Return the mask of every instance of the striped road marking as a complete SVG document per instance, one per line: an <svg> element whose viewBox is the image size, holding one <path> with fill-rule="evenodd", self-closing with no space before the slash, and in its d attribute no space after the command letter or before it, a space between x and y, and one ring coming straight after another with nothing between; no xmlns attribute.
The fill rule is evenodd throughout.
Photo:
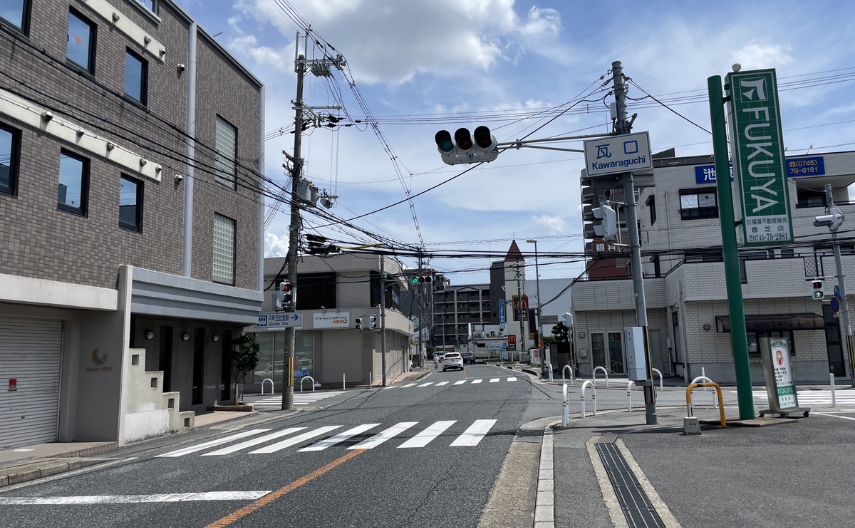
<svg viewBox="0 0 855 528"><path fill-rule="evenodd" d="M425 387L429 386L433 384L433 382L428 382L418 385L418 387Z"/></svg>
<svg viewBox="0 0 855 528"><path fill-rule="evenodd" d="M482 383L483 380L479 378L478 379L474 379L472 380L472 384L477 384Z"/></svg>
<svg viewBox="0 0 855 528"><path fill-rule="evenodd" d="M517 377L508 377L507 380L509 382L513 382L517 381Z"/></svg>
<svg viewBox="0 0 855 528"><path fill-rule="evenodd" d="M104 495L82 496L44 497L0 497L0 505L74 505L107 504L160 503L194 501L238 501L255 500L269 494L270 490L265 491L226 491L191 493L173 493L146 495Z"/></svg>
<svg viewBox="0 0 855 528"><path fill-rule="evenodd" d="M298 444L315 437L320 436L341 427L342 426L337 425L331 426L324 426L312 431L310 431L283 441L250 452L250 454L266 454L273 453L291 446Z"/></svg>
<svg viewBox="0 0 855 528"><path fill-rule="evenodd" d="M397 424L358 444L349 448L350 450L363 449L372 449L393 438L404 431L416 425L419 422L401 422Z"/></svg>
<svg viewBox="0 0 855 528"><path fill-rule="evenodd" d="M436 385L437 387L446 385L450 382L448 381L444 381L442 382L436 383Z"/></svg>
<svg viewBox="0 0 855 528"><path fill-rule="evenodd" d="M220 456L229 454L260 444L306 429L306 427L292 427L259 437L208 453L203 454L202 456Z"/></svg>
<svg viewBox="0 0 855 528"><path fill-rule="evenodd" d="M468 428L453 442L450 445L454 447L473 447L478 445L483 438L496 422L495 418L490 420L477 420Z"/></svg>
<svg viewBox="0 0 855 528"><path fill-rule="evenodd" d="M265 432L269 431L271 429L254 429L250 430L200 444L159 455L157 457L177 457L203 450L212 447Z"/></svg>
<svg viewBox="0 0 855 528"><path fill-rule="evenodd" d="M343 442L355 436L365 432L380 425L379 423L372 423L370 424L362 424L332 437L321 441L311 446L300 449L298 450L302 452L319 451L327 449L327 448Z"/></svg>
<svg viewBox="0 0 855 528"><path fill-rule="evenodd" d="M401 388L408 388L413 387L417 385L417 383L411 383L401 386Z"/></svg>
<svg viewBox="0 0 855 528"><path fill-rule="evenodd" d="M488 381L491 383L496 383L500 381L500 378L492 378Z"/></svg>
<svg viewBox="0 0 855 528"><path fill-rule="evenodd" d="M455 420L451 420L447 421L440 421L436 422L399 446L397 448L417 448L424 447L450 427L457 421Z"/></svg>
<svg viewBox="0 0 855 528"><path fill-rule="evenodd" d="M469 380L464 379L455 382L454 385L460 385L464 384Z"/></svg>

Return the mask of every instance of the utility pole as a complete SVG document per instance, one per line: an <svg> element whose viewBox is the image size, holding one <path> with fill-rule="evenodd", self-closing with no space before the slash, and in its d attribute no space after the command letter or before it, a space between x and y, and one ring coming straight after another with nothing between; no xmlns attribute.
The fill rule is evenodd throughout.
<svg viewBox="0 0 855 528"><path fill-rule="evenodd" d="M633 289L635 294L635 300L637 325L642 328L646 369L646 379L643 383L645 404L646 424L650 425L657 424L656 397L652 379L652 360L649 343L645 292L644 288L639 235L636 211L637 206L633 178L633 174L629 172L624 174L622 179L627 213L627 220L630 242ZM626 89L621 62L615 60L612 64L613 86L616 104L616 114L615 131L617 135L628 134L631 130L631 122L627 119L626 100Z"/></svg>
<svg viewBox="0 0 855 528"><path fill-rule="evenodd" d="M381 253L380 258L380 286L381 293L380 297L381 341L381 359L382 381L382 386L385 387L387 383L386 362L386 292L385 269L385 257Z"/></svg>
<svg viewBox="0 0 855 528"><path fill-rule="evenodd" d="M523 313L528 313L523 308L523 300L521 288L521 276L519 264L517 260L516 269L517 297L518 300L516 309L517 311L516 315L519 323L520 337L516 347L517 357L521 358L520 354L525 344L525 339L523 319ZM516 367L515 366L513 351L511 352L512 368Z"/></svg>
<svg viewBox="0 0 855 528"><path fill-rule="evenodd" d="M419 323L417 340L418 346L418 354L417 354L419 366L423 366L422 344L423 336L424 322L423 318L424 314L424 308L423 304L424 300L424 292L423 285L419 283L417 292L414 288L413 295L418 299L418 319ZM422 277L422 258L421 253L419 253L418 260L418 276Z"/></svg>
<svg viewBox="0 0 855 528"><path fill-rule="evenodd" d="M294 137L291 200L289 239L287 258L287 278L297 291L298 289L297 261L301 219L299 205L297 198L299 186L301 179L303 161L301 157L301 139L303 124L303 90L306 67L305 56L298 53L300 36L298 32L295 42L295 69L297 76L297 89L294 103L295 113L295 128ZM294 406L294 375L296 332L294 327L290 326L285 328L284 375L282 390L282 410L291 410ZM286 312L296 312L296 295L293 302L284 308Z"/></svg>
<svg viewBox="0 0 855 528"><path fill-rule="evenodd" d="M540 290L538 252L537 239L530 239L525 242L534 244L535 250L536 291L538 300L537 311L537 327L538 341L537 345L540 353L541 361L543 362L541 377L545 379L551 379L552 373L551 358L548 357L548 352L545 352L544 342L542 332L542 300Z"/></svg>
<svg viewBox="0 0 855 528"><path fill-rule="evenodd" d="M838 239L838 231L843 215L839 210L834 203L832 193L832 188L830 184L825 184L826 208L826 214L835 216L839 215L839 222L833 222L828 226L832 236L834 257L835 261L837 282L842 304L844 330L847 345L846 348L849 361L844 363L850 377L853 381L853 386L855 386L855 363L853 363L853 340L848 301L846 295L845 284L841 258L840 245Z"/></svg>

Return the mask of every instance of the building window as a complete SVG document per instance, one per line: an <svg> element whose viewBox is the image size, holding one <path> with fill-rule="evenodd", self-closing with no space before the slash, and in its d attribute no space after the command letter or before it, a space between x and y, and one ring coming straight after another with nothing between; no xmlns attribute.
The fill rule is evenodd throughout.
<svg viewBox="0 0 855 528"><path fill-rule="evenodd" d="M90 164L88 159L62 149L60 159L60 169L58 191L58 208L73 213L85 216L87 212L87 197L88 193Z"/></svg>
<svg viewBox="0 0 855 528"><path fill-rule="evenodd" d="M17 181L20 150L20 131L0 124L0 193L12 195L15 195L17 191Z"/></svg>
<svg viewBox="0 0 855 528"><path fill-rule="evenodd" d="M136 0L137 3L152 13L157 14L158 10L158 4L157 0Z"/></svg>
<svg viewBox="0 0 855 528"><path fill-rule="evenodd" d="M680 190L680 207L681 219L686 220L712 218L718 218L718 213L716 193L715 188L699 188L697 189Z"/></svg>
<svg viewBox="0 0 855 528"><path fill-rule="evenodd" d="M125 85L125 95L143 105L147 105L147 87L148 63L138 54L128 49L126 52Z"/></svg>
<svg viewBox="0 0 855 528"><path fill-rule="evenodd" d="M802 188L797 188L797 199L796 208L806 208L825 207L826 203L826 198L824 190L818 190Z"/></svg>
<svg viewBox="0 0 855 528"><path fill-rule="evenodd" d="M235 281L235 234L236 228L234 220L219 214L215 214L213 236L213 266L212 277L214 282L234 285Z"/></svg>
<svg viewBox="0 0 855 528"><path fill-rule="evenodd" d="M120 227L139 232L141 232L143 199L143 182L123 175L120 180L120 197L119 220Z"/></svg>
<svg viewBox="0 0 855 528"><path fill-rule="evenodd" d="M220 183L232 189L236 189L236 161L237 139L237 129L232 125L221 117L217 116L216 125L216 180Z"/></svg>
<svg viewBox="0 0 855 528"><path fill-rule="evenodd" d="M4 22L14 27L24 33L27 33L27 24L29 16L30 0L0 0L0 18Z"/></svg>
<svg viewBox="0 0 855 528"><path fill-rule="evenodd" d="M335 273L319 273L315 274L298 274L297 285L298 293L296 310L320 309L331 309L336 308L336 293L337 277Z"/></svg>
<svg viewBox="0 0 855 528"><path fill-rule="evenodd" d="M96 29L96 25L72 8L69 12L68 23L68 32L67 57L70 62L88 72L94 75Z"/></svg>
<svg viewBox="0 0 855 528"><path fill-rule="evenodd" d="M649 213L650 225L654 225L656 221L656 214L655 195L650 195L647 200L646 203L649 208Z"/></svg>

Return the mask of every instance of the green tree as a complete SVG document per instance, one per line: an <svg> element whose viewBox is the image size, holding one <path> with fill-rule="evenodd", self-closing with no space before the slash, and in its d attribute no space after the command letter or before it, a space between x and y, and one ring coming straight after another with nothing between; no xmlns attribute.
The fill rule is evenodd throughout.
<svg viewBox="0 0 855 528"><path fill-rule="evenodd" d="M570 328L563 323L564 322L560 322L553 326L551 333L553 334L553 337L557 343L570 343L570 335L569 337Z"/></svg>
<svg viewBox="0 0 855 528"><path fill-rule="evenodd" d="M234 374L233 379L234 380L233 391L235 401L237 401L237 387L238 379L242 379L246 374L253 371L256 367L258 363L258 359L259 345L256 341L254 334L249 333L242 335L234 341L235 345L232 356L232 366Z"/></svg>

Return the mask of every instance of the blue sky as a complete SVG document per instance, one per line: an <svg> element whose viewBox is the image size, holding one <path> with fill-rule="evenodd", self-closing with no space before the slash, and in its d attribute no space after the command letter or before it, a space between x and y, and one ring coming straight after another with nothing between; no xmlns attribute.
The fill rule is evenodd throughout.
<svg viewBox="0 0 855 528"><path fill-rule="evenodd" d="M578 2L487 0L464 2L457 0L291 0L287 2L315 31L345 56L360 90L398 159L407 185L414 194L455 174L466 166L443 166L432 139L444 120L462 112L478 114L465 123L449 123L448 127L490 125L499 141L515 140L545 122L545 117L518 119L537 110L563 104L595 88L614 60L620 60L635 84L628 95L641 99L644 90L674 104L673 108L704 128L709 128L708 105L703 99L708 75L726 74L737 61L745 69L776 68L781 86L782 117L788 154L855 149L855 47L848 24L839 22L850 15L840 2ZM504 151L497 160L413 200L426 246L504 251L512 239L540 238L539 251L578 251L582 250L579 187L582 154L527 149ZM298 28L274 0L178 0L199 23L264 82L267 88L266 131L293 124L291 101L295 96L294 38ZM303 140L308 178L340 196L333 213L346 218L402 199L405 192L383 147L371 131L352 128L314 130ZM637 103L634 131L649 130L654 150L676 147L678 155L710 154L710 135L648 99ZM602 91L539 131L533 137L609 131ZM419 242L409 208L404 204L357 221L359 225L402 242ZM293 135L288 132L267 142L267 175L284 184L281 150L292 151ZM279 213L268 227L267 255L284 255L287 248L288 215ZM317 106L335 104L326 82L308 76L306 87L307 104ZM432 265L443 270L488 267L489 261L436 260ZM541 277L575 277L579 264L542 266ZM362 115L343 76L336 74L346 107L354 119ZM455 284L487 281L487 272L450 274ZM437 242L493 240L441 246ZM693 96L693 101L682 105L680 98ZM581 148L581 143L565 143L568 148ZM487 115L503 119L481 122Z"/></svg>

